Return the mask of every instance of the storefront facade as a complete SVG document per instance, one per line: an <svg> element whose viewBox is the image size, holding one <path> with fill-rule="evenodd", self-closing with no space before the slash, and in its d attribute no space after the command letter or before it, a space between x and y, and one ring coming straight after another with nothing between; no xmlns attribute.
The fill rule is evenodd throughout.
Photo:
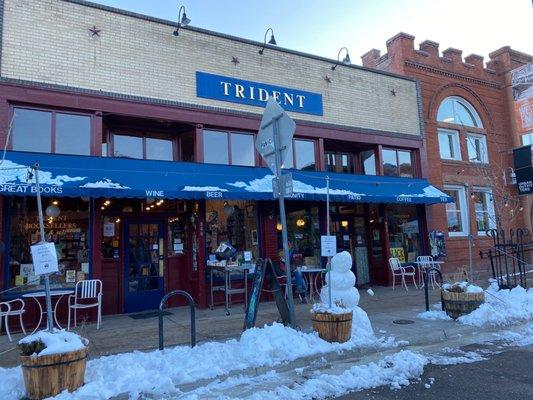
<svg viewBox="0 0 533 400"><path fill-rule="evenodd" d="M172 23L80 1L37 1L20 8L15 0L3 0L0 108L0 124L3 128L0 143L8 148L0 168L0 205L3 218L0 233L4 248L0 263L1 289L10 289L10 297L40 287L40 281L32 275L28 246L37 241L35 189L26 172L31 165L39 163L44 205L47 210L46 239L55 241L62 272L52 279L53 287L70 287L78 280L90 277L104 281L104 314L155 309L164 293L176 289L188 290L202 308L208 305L208 261L220 243L231 243L240 255L250 251L253 258L279 258L279 227L277 205L272 196L271 174L253 147L264 103L272 95L298 124L290 155L283 166L293 173L294 193L287 201L289 236L302 265L321 266L325 260L319 256L320 235L326 233L326 181L330 180L331 232L337 236L338 246L354 254L354 268L360 283L389 284L388 258L391 254L409 262L427 250L425 207L448 200L447 196L427 183L418 87L414 80L343 64L332 70L334 61L270 46L260 55L261 44L195 28L182 28L178 37L171 34L176 29ZM47 33L47 42L42 44L41 34L23 29L38 22ZM59 33L52 22L59 17L66 25ZM85 15L91 22L80 21L77 15ZM135 42L127 38L135 30Z"/></svg>

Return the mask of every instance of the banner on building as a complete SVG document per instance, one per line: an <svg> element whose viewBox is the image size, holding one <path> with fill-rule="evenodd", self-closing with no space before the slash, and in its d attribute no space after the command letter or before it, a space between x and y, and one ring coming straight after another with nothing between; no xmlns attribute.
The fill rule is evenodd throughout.
<svg viewBox="0 0 533 400"><path fill-rule="evenodd" d="M518 191L522 195L528 195L533 193L533 171L532 160L531 145L527 145L513 150L514 164L515 171Z"/></svg>
<svg viewBox="0 0 533 400"><path fill-rule="evenodd" d="M515 102L515 117L518 129L520 134L524 134L533 129L533 63L529 63L521 67L511 71L511 81L513 93L513 97Z"/></svg>

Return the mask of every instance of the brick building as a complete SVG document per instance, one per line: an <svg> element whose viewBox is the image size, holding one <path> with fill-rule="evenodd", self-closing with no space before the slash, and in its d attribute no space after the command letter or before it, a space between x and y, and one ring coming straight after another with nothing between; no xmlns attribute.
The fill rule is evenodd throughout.
<svg viewBox="0 0 533 400"><path fill-rule="evenodd" d="M382 55L379 50L373 49L362 56L363 66L396 73L416 79L420 84L421 88L425 129L424 146L426 150L429 181L442 188L455 199L454 203L432 207L428 215L428 229L442 231L446 235L447 254L445 268L450 272L461 266L469 266L469 237L471 237L472 263L477 276L486 276L489 262L479 259L479 251L490 247L492 241L485 233L487 229L495 228L499 220L503 228L530 227L531 209L525 205L526 199L519 198L511 179L512 148L521 145L514 122L514 108L509 75L511 70L532 61L532 56L504 47L490 54L490 60L485 67L482 56L474 54L462 58L462 51L454 48L449 48L439 53L439 44L429 40L421 42L418 49L414 47L414 36L400 33L387 41L387 53Z"/></svg>
<svg viewBox="0 0 533 400"><path fill-rule="evenodd" d="M180 28L174 23L79 0L0 0L2 46L0 61L0 145L8 149L0 166L0 239L5 245L0 258L0 287L15 297L41 288L40 278L34 276L28 247L39 240L35 188L27 173L29 167L39 162L48 240L55 241L61 272L52 277L53 288L72 288L76 280L90 277L103 280L103 313L131 312L156 307L164 293L178 288L189 291L201 308L208 306L211 281L209 269L220 266L213 256L220 243L232 243L240 258L277 258L280 247L277 205L272 196L271 175L255 150L254 142L267 98L272 95L297 123L295 137L285 164L293 175L294 193L287 201L287 227L294 246L295 262L313 268L325 265L320 253L320 234L326 233L326 185L329 178L332 207L330 226L340 248L352 251L358 283L390 284L388 257L393 254L408 262L427 252L426 212L437 203L449 201L449 197L427 182L419 86L413 78L357 66L189 26ZM36 311L28 310L24 318L33 319ZM243 287L242 276L237 276L234 285ZM223 299L220 292L215 292L215 303Z"/></svg>

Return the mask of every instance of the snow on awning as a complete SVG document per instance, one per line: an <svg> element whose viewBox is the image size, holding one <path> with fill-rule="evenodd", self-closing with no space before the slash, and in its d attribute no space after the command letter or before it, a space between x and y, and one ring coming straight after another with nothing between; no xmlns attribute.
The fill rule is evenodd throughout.
<svg viewBox="0 0 533 400"><path fill-rule="evenodd" d="M40 165L40 181L43 195L73 197L142 198L191 199L229 199L273 200L271 171L265 168L129 159L19 152L9 151L0 167L0 195L35 195L35 186L27 182L28 168L36 163ZM352 202L432 204L450 202L451 198L422 179L403 178L290 170L293 176L293 194L287 199L326 201L326 176L330 178L330 200L334 202Z"/></svg>

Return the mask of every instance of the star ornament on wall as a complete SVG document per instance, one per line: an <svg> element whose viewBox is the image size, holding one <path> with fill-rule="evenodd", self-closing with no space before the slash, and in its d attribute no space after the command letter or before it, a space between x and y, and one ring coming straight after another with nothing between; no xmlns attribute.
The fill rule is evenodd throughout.
<svg viewBox="0 0 533 400"><path fill-rule="evenodd" d="M232 59L231 62L236 66L240 63L239 59L237 57L233 56L232 55Z"/></svg>
<svg viewBox="0 0 533 400"><path fill-rule="evenodd" d="M332 81L332 80L329 76L325 75L327 76L324 76L324 80L328 83L331 83Z"/></svg>
<svg viewBox="0 0 533 400"><path fill-rule="evenodd" d="M91 37L100 37L101 30L99 29L95 26L91 27L93 28L89 28L89 31L91 35Z"/></svg>

